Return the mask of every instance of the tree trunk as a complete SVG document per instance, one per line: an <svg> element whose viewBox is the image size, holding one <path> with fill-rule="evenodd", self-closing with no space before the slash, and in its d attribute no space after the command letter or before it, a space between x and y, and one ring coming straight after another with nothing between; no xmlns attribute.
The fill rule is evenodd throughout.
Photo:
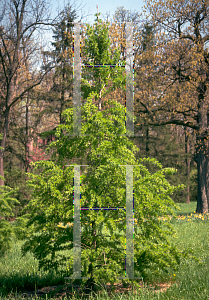
<svg viewBox="0 0 209 300"><path fill-rule="evenodd" d="M206 95L207 87L205 83L200 83L197 90L199 94L198 95L198 114L197 118L199 129L196 140L196 159L198 175L198 187L197 204L196 213L208 213L208 202L209 190L207 189L208 181L207 183L208 175L208 168L209 164L208 155L208 130L207 103L205 95Z"/></svg>
<svg viewBox="0 0 209 300"><path fill-rule="evenodd" d="M146 132L146 158L148 158L149 148L149 127L147 127Z"/></svg>
<svg viewBox="0 0 209 300"><path fill-rule="evenodd" d="M9 128L10 111L10 110L7 105L5 113L5 119L3 133L3 139L1 140L1 144L2 150L0 147L0 174L3 178L4 176L4 154L5 150L6 140L8 134ZM4 179L0 178L0 186L3 186L4 184Z"/></svg>
<svg viewBox="0 0 209 300"><path fill-rule="evenodd" d="M208 213L208 199L207 195L208 193L207 189L208 175L208 166L209 166L206 148L208 148L206 146L203 138L197 138L197 142L198 146L196 152L196 157L198 176L198 185L197 204L196 213Z"/></svg>
<svg viewBox="0 0 209 300"><path fill-rule="evenodd" d="M102 108L101 105L101 97L99 97L98 108L100 112Z"/></svg>
<svg viewBox="0 0 209 300"><path fill-rule="evenodd" d="M190 150L189 139L186 128L184 126L185 140L185 151L186 157L185 161L186 167L187 185L187 203L190 203L190 168L191 160L188 156L188 154Z"/></svg>
<svg viewBox="0 0 209 300"><path fill-rule="evenodd" d="M0 150L0 176L5 177L4 176L4 171L3 162L4 154L3 150ZM3 186L4 184L4 180L0 177L0 186Z"/></svg>
<svg viewBox="0 0 209 300"><path fill-rule="evenodd" d="M28 145L29 141L29 90L27 93L26 110L26 133L25 150L25 171L28 172L29 170L29 143Z"/></svg>
<svg viewBox="0 0 209 300"><path fill-rule="evenodd" d="M65 101L65 79L66 81L65 76L65 69L63 65L62 81L61 86L62 91L61 89L61 93L60 106L60 124L63 124L64 122L62 115L63 110Z"/></svg>

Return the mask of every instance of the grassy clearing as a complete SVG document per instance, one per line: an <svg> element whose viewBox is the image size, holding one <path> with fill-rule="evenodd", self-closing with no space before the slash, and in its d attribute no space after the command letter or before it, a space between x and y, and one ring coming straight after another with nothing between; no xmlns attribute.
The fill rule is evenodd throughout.
<svg viewBox="0 0 209 300"><path fill-rule="evenodd" d="M178 271L173 276L173 282L169 288L169 282L160 285L162 290L157 291L157 286L153 285L148 287L143 285L141 290L130 290L126 295L121 293L125 290L116 286L116 293L111 295L109 291L103 291L87 298L87 295L79 296L74 295L67 299L112 299L120 300L131 299L186 299L190 300L195 299L209 299L209 245L208 241L209 227L209 215L202 216L194 214L196 203L180 204L181 211L177 211L178 219L171 219L176 231L176 236L169 239L174 243L182 250L188 247L192 248L197 256L200 260L199 262L187 260L182 262ZM53 297L56 298L67 295L64 289L64 280L62 274L60 275L38 271L38 262L34 258L30 252L25 257L21 257L20 253L20 249L22 242L18 241L13 243L13 249L0 259L0 299L14 299L21 298L23 291L34 291L46 287L52 287L47 289L42 289L42 294L37 292L37 296L41 296L45 299ZM59 286L56 290L53 286ZM53 289L55 291L50 293Z"/></svg>
<svg viewBox="0 0 209 300"><path fill-rule="evenodd" d="M192 213L196 213L195 212L197 204L196 202L190 202L189 204L185 203L178 203L177 205L179 206L181 210L180 211L176 210L176 214L179 215L187 215Z"/></svg>

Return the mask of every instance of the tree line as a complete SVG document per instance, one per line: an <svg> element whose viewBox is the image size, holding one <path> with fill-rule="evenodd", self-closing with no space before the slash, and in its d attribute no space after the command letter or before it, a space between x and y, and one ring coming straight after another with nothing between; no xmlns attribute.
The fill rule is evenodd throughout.
<svg viewBox="0 0 209 300"><path fill-rule="evenodd" d="M127 11L121 6L117 9L112 19L109 19L109 30L97 28L99 38L106 33L107 51L91 53L94 57L98 54L97 60L108 64L120 60L124 65L125 59L125 21L134 21L134 83L135 132L139 134L132 140L140 149L139 157L155 157L165 166L178 168L178 174L169 179L173 183L185 182L186 188L175 195L174 200L178 202L197 200L197 212L208 212L207 131L208 109L207 105L208 63L208 50L206 46L208 39L207 15L208 11L207 1L192 1L183 3L176 1L176 5L171 2L158 1L157 5L148 0L147 7L148 21L140 23L145 16ZM10 5L6 5L1 13L0 39L1 37L0 58L1 93L0 98L1 115L0 124L2 137L0 155L0 173L4 178L0 178L0 184L15 187L19 186L18 199L25 204L30 196L24 187L26 179L25 172L31 170L30 163L35 154L30 150L33 142L33 149L45 146L39 144L40 137L48 142L52 140L57 126L63 123L62 111L73 106L73 23L77 18L76 9L69 5L54 19L48 14L47 2L34 1L35 5L25 1L11 1ZM83 103L94 92L94 103L101 102L99 107L103 110L102 103L109 98L115 99L125 106L125 73L120 69L100 69L84 68L82 72L81 94ZM81 25L81 55L83 62L89 62L89 50L94 42L95 36L91 28ZM53 28L53 38L51 50L45 50L37 38L37 32L48 27ZM89 37L85 48L85 37L88 29Z"/></svg>

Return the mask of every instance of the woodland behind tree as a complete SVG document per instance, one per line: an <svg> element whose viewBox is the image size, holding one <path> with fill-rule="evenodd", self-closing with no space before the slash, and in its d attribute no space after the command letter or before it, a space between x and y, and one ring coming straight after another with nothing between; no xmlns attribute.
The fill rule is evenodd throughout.
<svg viewBox="0 0 209 300"><path fill-rule="evenodd" d="M150 12L149 21L137 23L134 28L134 89L135 131L136 135L132 140L139 148L138 158L148 157L155 158L165 167L174 167L178 172L171 176L166 175L169 182L176 185L182 183L186 185L185 189L174 193L172 199L176 202L184 202L197 201L197 213L208 212L209 187L207 146L208 130L208 103L209 59L207 44L209 39L208 28L208 1L192 1L182 1L159 1L154 5L151 1L147 1L147 7ZM30 201L30 188L26 188L27 172L33 172L30 161L49 160L51 154L45 151L50 142L56 139L55 130L58 125L64 123L61 113L67 108L73 108L73 22L78 21L76 10L68 4L54 20L48 13L46 1L35 0L31 2L24 0L17 2L13 0L5 4L5 9L0 14L0 130L1 136L0 163L0 175L5 177L0 179L0 185L16 188L15 195L18 200L13 209L15 217L20 216L22 208ZM103 74L105 80L102 79L102 71L85 68L82 72L81 98L84 104L91 92L95 93L94 101L103 111L105 99L115 99L125 106L125 69L112 69ZM122 7L118 7L112 20L108 19L110 26L108 38L111 51L108 55L110 64L118 59L125 63L125 22L129 21L136 22L143 20L143 16L126 10ZM48 28L53 29L53 40L45 42L51 42L51 48L47 49L38 40L38 34ZM81 57L84 62L88 62L88 53L84 51L86 27L82 25L81 36Z"/></svg>

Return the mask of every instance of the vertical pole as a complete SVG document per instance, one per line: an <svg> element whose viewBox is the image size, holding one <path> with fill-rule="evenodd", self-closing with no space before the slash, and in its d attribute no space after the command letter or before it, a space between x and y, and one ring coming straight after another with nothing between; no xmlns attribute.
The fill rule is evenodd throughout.
<svg viewBox="0 0 209 300"><path fill-rule="evenodd" d="M73 238L73 278L81 278L81 236L80 215L80 167L81 166L78 165L74 166L74 217Z"/></svg>
<svg viewBox="0 0 209 300"><path fill-rule="evenodd" d="M79 136L81 131L81 72L80 51L80 24L78 23L74 23L74 50L73 71L73 99L73 135Z"/></svg>
<svg viewBox="0 0 209 300"><path fill-rule="evenodd" d="M134 127L133 100L133 51L133 26L132 22L127 22L126 25L126 67L125 65L126 73L126 135L129 136L134 136Z"/></svg>
<svg viewBox="0 0 209 300"><path fill-rule="evenodd" d="M128 165L127 167L126 165L126 276L129 280L134 278L134 246L133 233L134 229L133 222L133 167L132 165Z"/></svg>

